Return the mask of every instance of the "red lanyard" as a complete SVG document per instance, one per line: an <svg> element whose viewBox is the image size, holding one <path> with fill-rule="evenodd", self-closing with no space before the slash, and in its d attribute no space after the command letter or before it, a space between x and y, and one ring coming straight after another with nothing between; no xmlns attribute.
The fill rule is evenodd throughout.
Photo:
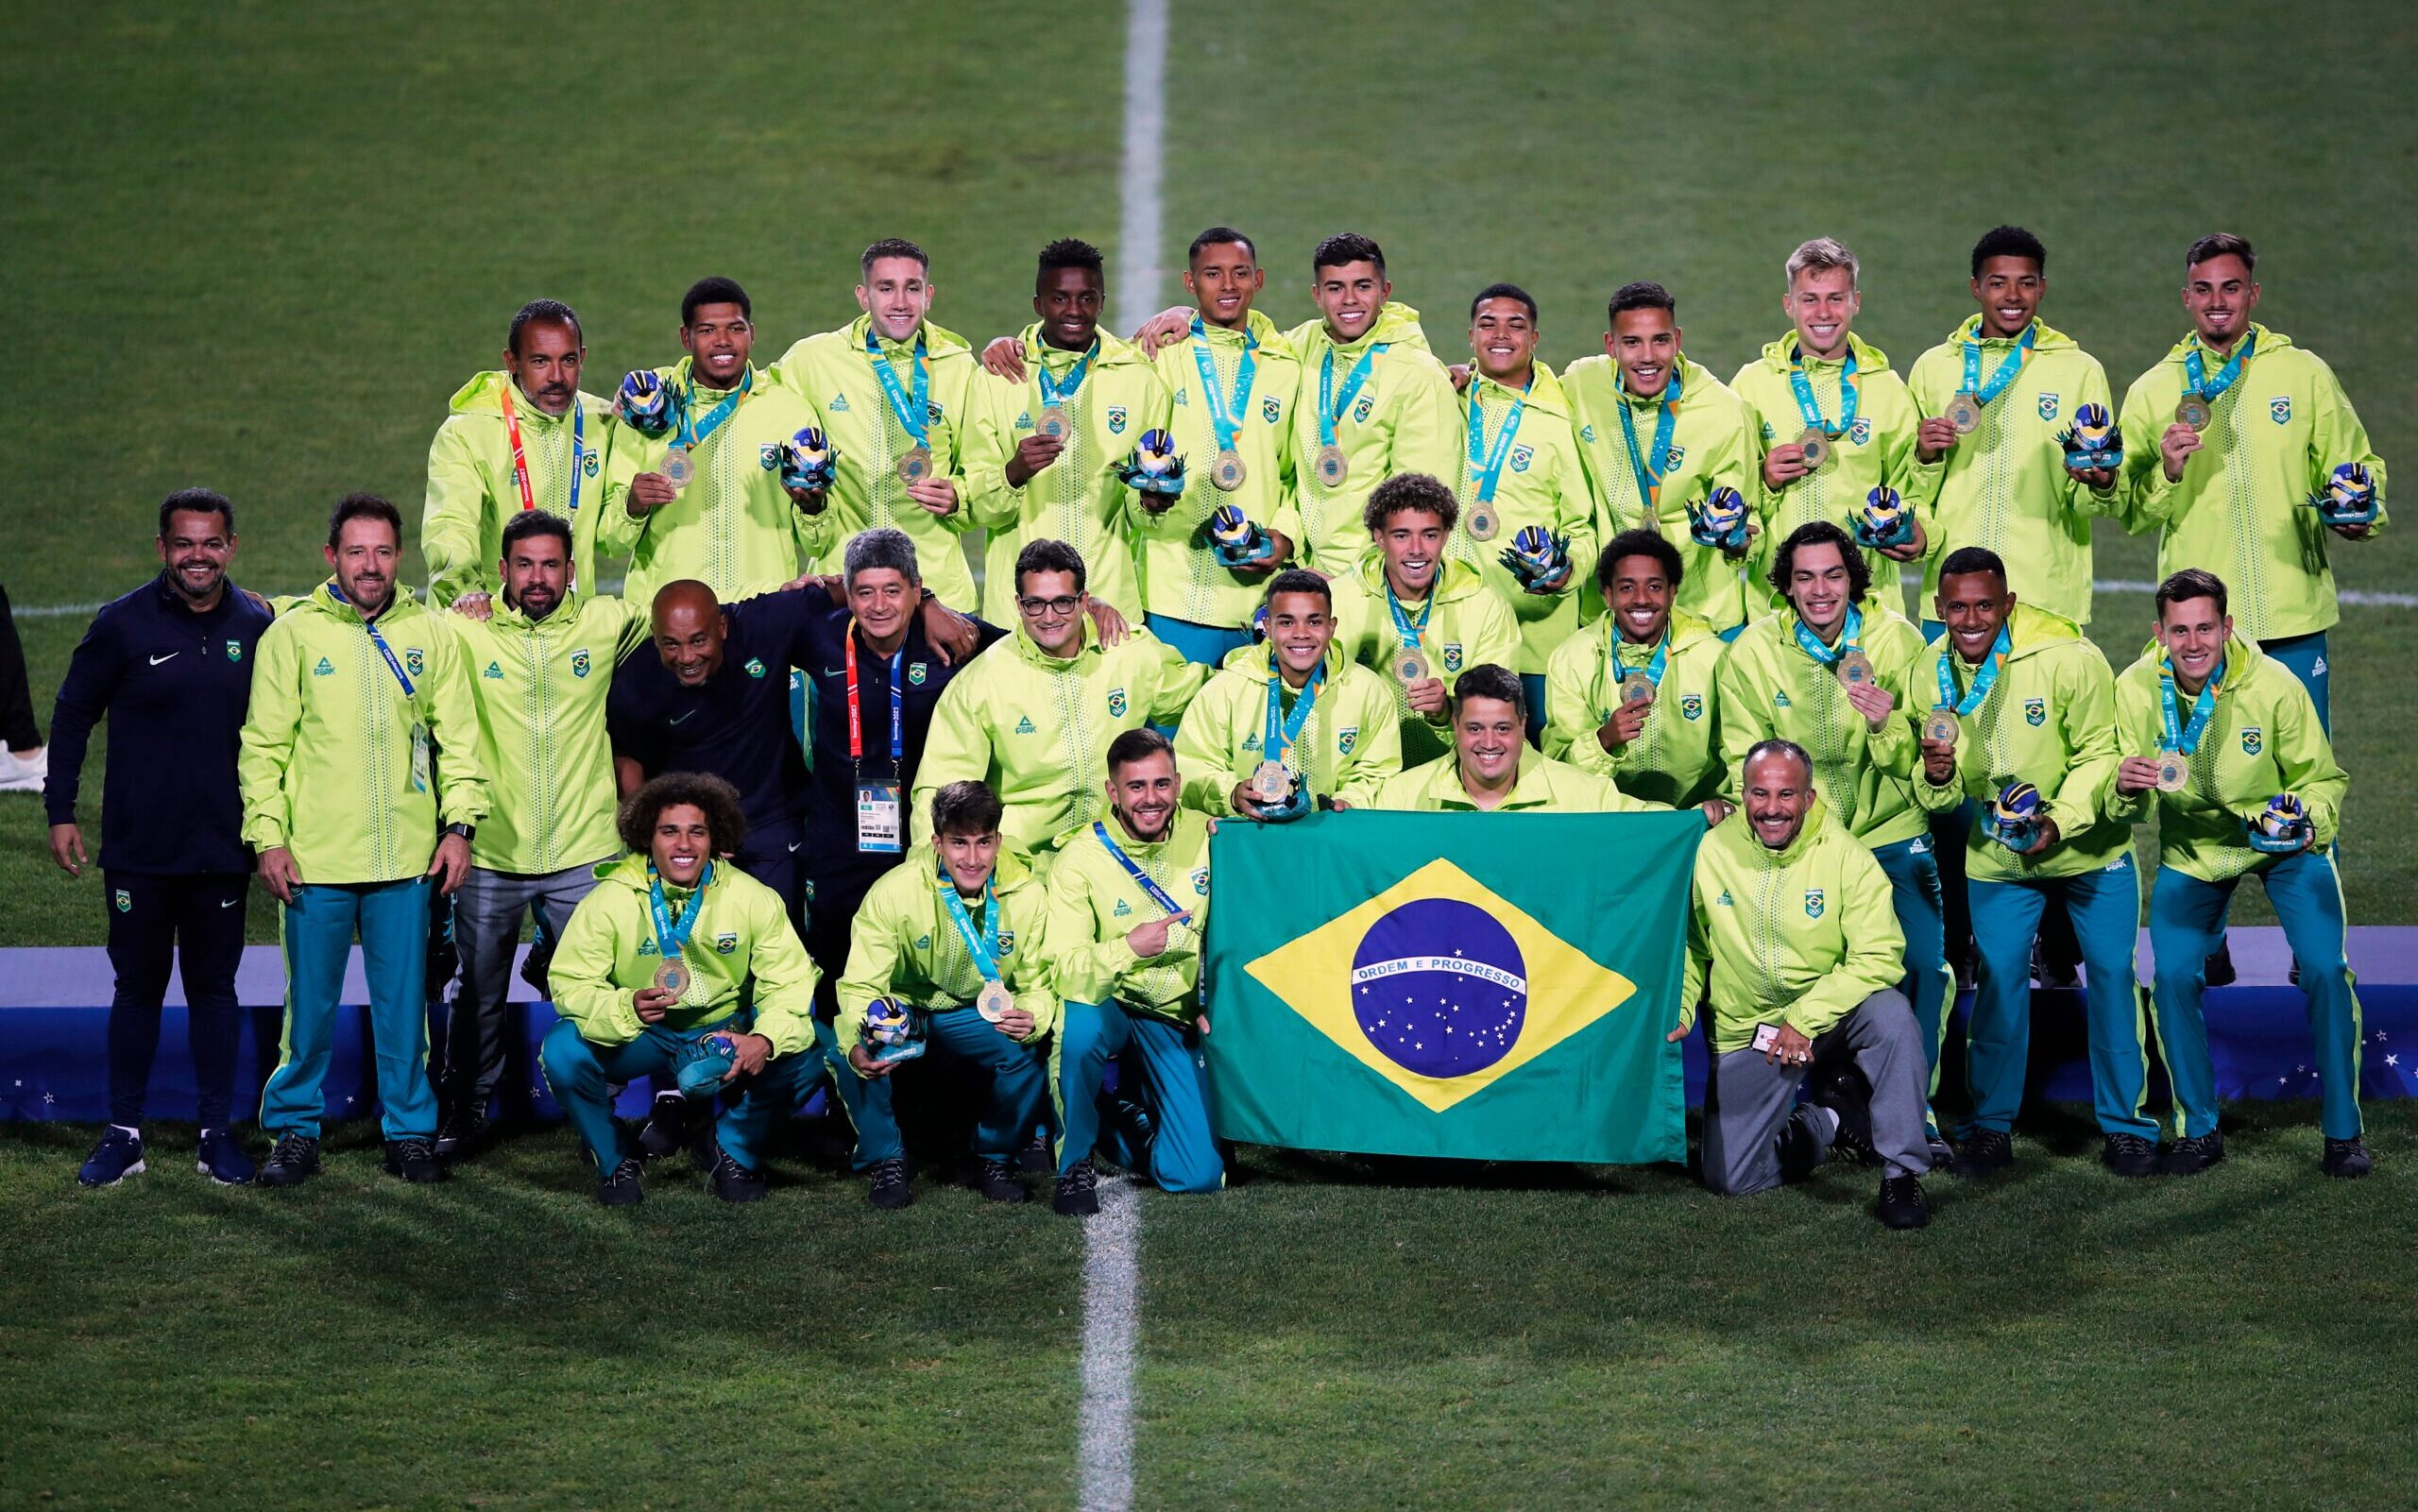
<svg viewBox="0 0 2418 1512"><path fill-rule="evenodd" d="M521 509L534 512L536 505L525 457L521 432L511 395L512 384L507 382L501 394L502 412L507 424L515 479L521 500ZM578 460L575 456L572 462L575 468Z"/></svg>
<svg viewBox="0 0 2418 1512"><path fill-rule="evenodd" d="M844 661L850 755L853 762L862 758L862 723L860 700L856 634L858 622L852 618L847 628ZM899 665L903 655L903 643L890 657L890 689L892 711L891 740L891 757L894 765L903 760L903 689L899 681Z"/></svg>

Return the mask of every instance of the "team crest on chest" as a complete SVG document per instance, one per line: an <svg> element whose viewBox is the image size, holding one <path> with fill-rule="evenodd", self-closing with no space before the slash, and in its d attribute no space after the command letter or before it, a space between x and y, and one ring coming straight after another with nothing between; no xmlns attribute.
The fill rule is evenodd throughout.
<svg viewBox="0 0 2418 1512"><path fill-rule="evenodd" d="M1354 407L1353 417L1355 423L1366 423L1373 411L1373 395L1364 393Z"/></svg>
<svg viewBox="0 0 2418 1512"><path fill-rule="evenodd" d="M1356 745L1359 729L1355 725L1339 730L1337 736L1337 744L1338 754L1345 756L1351 755Z"/></svg>
<svg viewBox="0 0 2418 1512"><path fill-rule="evenodd" d="M942 404L936 401L929 401L927 406L928 419L932 422L937 423L944 420L945 415Z"/></svg>
<svg viewBox="0 0 2418 1512"><path fill-rule="evenodd" d="M593 479L600 472L600 460L598 454L591 450L583 454L581 468L583 476Z"/></svg>
<svg viewBox="0 0 2418 1512"><path fill-rule="evenodd" d="M1442 657L1444 669L1449 672L1457 674L1461 670L1464 657L1464 646L1457 642L1447 642L1442 649Z"/></svg>
<svg viewBox="0 0 2418 1512"><path fill-rule="evenodd" d="M1871 423L1868 417L1860 416L1849 428L1848 434L1852 443L1858 446L1863 446L1869 443L1871 436Z"/></svg>
<svg viewBox="0 0 2418 1512"><path fill-rule="evenodd" d="M132 900L128 890L119 889L114 891L113 899L116 909L122 913L130 913Z"/></svg>
<svg viewBox="0 0 2418 1512"><path fill-rule="evenodd" d="M1207 896L1210 885L1210 874L1205 866L1195 870L1189 875L1196 895Z"/></svg>
<svg viewBox="0 0 2418 1512"><path fill-rule="evenodd" d="M2024 701L2023 710L2027 723L2035 727L2043 725L2045 722L2045 700L2040 698L2032 698Z"/></svg>
<svg viewBox="0 0 2418 1512"><path fill-rule="evenodd" d="M1126 408L1122 406L1111 406L1105 411L1109 429L1112 434L1122 434L1126 429L1128 416Z"/></svg>
<svg viewBox="0 0 2418 1512"><path fill-rule="evenodd" d="M2060 403L2060 395L2054 392L2043 392L2037 398L2037 412L2040 419L2044 421L2053 421L2059 413Z"/></svg>
<svg viewBox="0 0 2418 1512"><path fill-rule="evenodd" d="M413 647L406 647L404 653L404 660L407 671L412 677L417 678L422 675L424 671L424 654L422 648Z"/></svg>
<svg viewBox="0 0 2418 1512"><path fill-rule="evenodd" d="M226 654L230 663L240 663L244 655L244 649L241 641L230 639L225 644Z"/></svg>
<svg viewBox="0 0 2418 1512"><path fill-rule="evenodd" d="M744 669L752 678L761 679L766 675L767 670L765 663L759 658L752 657L744 664Z"/></svg>
<svg viewBox="0 0 2418 1512"><path fill-rule="evenodd" d="M1804 909L1808 917L1819 919L1823 914L1825 906L1824 891L1820 889L1808 889L1804 895Z"/></svg>
<svg viewBox="0 0 2418 1512"><path fill-rule="evenodd" d="M1128 706L1127 690L1121 687L1111 688L1107 696L1107 709L1112 718L1123 718L1127 712Z"/></svg>
<svg viewBox="0 0 2418 1512"><path fill-rule="evenodd" d="M780 461L780 449L777 444L766 443L759 447L759 464L764 470L774 470L778 467Z"/></svg>
<svg viewBox="0 0 2418 1512"><path fill-rule="evenodd" d="M921 687L925 685L928 674L927 663L920 661L910 666L907 672L907 680L911 686Z"/></svg>
<svg viewBox="0 0 2418 1512"><path fill-rule="evenodd" d="M2279 395L2271 399L2270 405L2271 416L2274 423L2281 425L2289 423L2291 417L2291 400L2289 395Z"/></svg>
<svg viewBox="0 0 2418 1512"><path fill-rule="evenodd" d="M1263 397L1261 410L1265 421L1271 425L1279 422L1282 412L1281 404L1277 399L1270 397Z"/></svg>
<svg viewBox="0 0 2418 1512"><path fill-rule="evenodd" d="M1003 957L1013 954L1015 943L1015 937L1013 931L1003 929L998 936L998 954Z"/></svg>
<svg viewBox="0 0 2418 1512"><path fill-rule="evenodd" d="M2261 726L2246 726L2240 732L2240 748L2244 755L2255 756L2259 755L2263 748L2263 739Z"/></svg>
<svg viewBox="0 0 2418 1512"><path fill-rule="evenodd" d="M1704 707L1703 697L1699 694L1683 694L1679 702L1680 711L1683 719L1693 722L1700 720Z"/></svg>
<svg viewBox="0 0 2418 1512"><path fill-rule="evenodd" d="M1533 448L1525 446L1516 446L1513 450L1510 459L1512 469L1516 472L1524 473L1529 469L1534 454Z"/></svg>
<svg viewBox="0 0 2418 1512"><path fill-rule="evenodd" d="M585 678L589 674L591 664L588 651L584 647L573 651L570 662L570 668L575 677Z"/></svg>
<svg viewBox="0 0 2418 1512"><path fill-rule="evenodd" d="M1684 464L1686 457L1685 448L1675 442L1668 450L1665 477Z"/></svg>
<svg viewBox="0 0 2418 1512"><path fill-rule="evenodd" d="M719 954L729 955L734 953L738 943L738 935L734 932L725 932L715 936L715 948Z"/></svg>

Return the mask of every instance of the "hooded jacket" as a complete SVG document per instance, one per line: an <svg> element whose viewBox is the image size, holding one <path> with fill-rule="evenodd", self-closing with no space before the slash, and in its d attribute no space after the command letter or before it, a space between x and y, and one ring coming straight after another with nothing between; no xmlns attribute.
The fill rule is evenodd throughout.
<svg viewBox="0 0 2418 1512"><path fill-rule="evenodd" d="M871 887L853 918L847 964L837 988L836 1040L843 1049L861 1041L868 1004L885 995L936 1013L971 1010L985 982L940 894L938 858L930 845L918 844ZM1047 973L1047 899L1042 879L1022 858L1003 843L993 868L993 894L1001 911L998 934L1000 978L1033 1021L1033 1031L1019 1043L1031 1044L1052 1031L1060 1008ZM979 935L988 925L982 901L967 904L967 916Z"/></svg>
<svg viewBox="0 0 2418 1512"><path fill-rule="evenodd" d="M1429 615L1417 641L1432 672L1450 689L1466 668L1489 663L1515 670L1522 647L1514 613L1475 569L1447 553L1439 564ZM1410 710L1403 687L1393 674L1392 660L1402 642L1388 603L1383 554L1371 547L1349 573L1331 579L1337 631L1335 642L1352 661L1374 671L1389 688L1401 723L1404 764L1414 765L1449 751L1450 741L1440 727ZM1404 605L1405 611L1416 620L1416 605Z"/></svg>
<svg viewBox="0 0 2418 1512"><path fill-rule="evenodd" d="M1169 915L1102 844L1089 823L1060 836L1056 861L1048 876L1050 971L1059 995L1067 1002L1115 1003L1189 1028L1200 1010L1200 975L1209 900L1209 820L1198 811L1179 807L1171 815L1166 839L1148 844L1134 841L1112 812L1098 819L1127 858L1150 877L1190 918L1169 926L1165 951L1147 960L1136 956L1127 937L1139 925Z"/></svg>
<svg viewBox="0 0 2418 1512"><path fill-rule="evenodd" d="M522 508L502 399L514 381L503 369L477 373L451 397L449 414L431 444L420 550L430 572L429 598L434 607L446 607L466 594L497 592L503 525ZM575 586L593 592L596 534L607 485L607 462L622 427L612 418L609 401L586 393L576 395L573 412L558 417L544 413L525 394L512 393L535 506L562 516L571 523Z"/></svg>
<svg viewBox="0 0 2418 1512"><path fill-rule="evenodd" d="M1464 426L1460 466L1450 481L1456 481L1461 512L1445 548L1449 556L1473 568L1512 610L1521 634L1521 651L1510 671L1541 675L1551 651L1578 631L1584 606L1595 594L1592 583L1598 553L1593 490L1580 448L1572 406L1553 370L1539 361L1527 392L1518 395L1475 371L1458 402ZM1499 556L1519 531L1529 526L1567 539L1571 569L1567 586L1553 594L1529 593ZM1492 503L1500 525L1491 539L1478 542L1468 534L1468 521L1478 494L1477 469L1468 462L1467 429L1477 427L1482 458L1491 453L1515 401L1520 403L1521 423L1505 456Z"/></svg>
<svg viewBox="0 0 2418 1512"><path fill-rule="evenodd" d="M1430 350L1416 308L1388 300L1362 337L1338 347L1322 320L1307 322L1286 333L1300 365L1300 391L1292 407L1291 438L1302 525L1297 560L1333 577L1348 571L1369 546L1362 511L1371 489L1389 477L1408 472L1425 473L1451 486L1463 465L1461 411L1448 371ZM1331 394L1339 402L1360 356L1382 344L1386 349L1372 360L1364 383L1336 421L1336 443L1348 456L1348 473L1340 486L1330 489L1317 477L1315 463L1323 444L1320 409L1321 387L1332 356Z"/></svg>
<svg viewBox="0 0 2418 1512"><path fill-rule="evenodd" d="M1784 738L1803 747L1814 759L1815 787L1836 822L1871 848L1914 839L1926 831L1926 819L1913 798L1912 784L1917 746L1916 703L1928 709L1929 691L1913 684L1913 672L1927 649L1916 625L1869 599L1858 606L1864 617L1861 645L1896 705L1877 732L1850 704L1833 671L1804 653L1795 637L1799 618L1787 606L1752 623L1730 644L1717 670L1719 740L1728 796L1737 799L1746 754L1756 742L1768 738Z"/></svg>
<svg viewBox="0 0 2418 1512"><path fill-rule="evenodd" d="M1339 798L1354 807L1370 807L1383 782L1401 771L1401 734L1394 695L1384 677L1348 660L1332 641L1326 654L1323 687L1294 740L1280 758L1316 798ZM1234 650L1185 711L1176 737L1176 756L1184 805L1215 817L1234 814L1233 794L1265 758L1269 688L1273 678L1273 647L1259 643ZM1280 701L1280 719L1293 712L1292 699Z"/></svg>
<svg viewBox="0 0 2418 1512"><path fill-rule="evenodd" d="M1621 640L1611 616L1558 647L1547 666L1546 722L1542 738L1543 754L1616 782L1626 792L1675 807L1693 807L1721 792L1725 773L1716 733L1719 727L1715 672L1728 648L1705 620L1675 608L1669 621L1666 665L1639 739L1606 753L1596 734L1619 705L1619 682L1627 671L1645 668L1654 651Z"/></svg>
<svg viewBox="0 0 2418 1512"><path fill-rule="evenodd" d="M1667 806L1626 795L1609 780L1530 751L1524 749L1512 792L1490 812L1589 813L1603 812L1661 812ZM1404 772L1384 783L1373 807L1397 810L1480 812L1461 782L1457 753L1451 753Z"/></svg>

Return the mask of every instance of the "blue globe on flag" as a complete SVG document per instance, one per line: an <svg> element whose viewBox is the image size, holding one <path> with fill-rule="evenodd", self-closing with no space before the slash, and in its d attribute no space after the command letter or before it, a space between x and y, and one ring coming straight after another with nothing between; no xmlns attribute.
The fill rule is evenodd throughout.
<svg viewBox="0 0 2418 1512"><path fill-rule="evenodd" d="M1485 1069L1506 1057L1519 1042L1530 1001L1524 959L1509 931L1483 909L1456 898L1422 898L1395 907L1368 928L1353 959L1351 1003L1359 1027L1373 1046L1398 1066L1421 1076L1446 1079Z"/></svg>

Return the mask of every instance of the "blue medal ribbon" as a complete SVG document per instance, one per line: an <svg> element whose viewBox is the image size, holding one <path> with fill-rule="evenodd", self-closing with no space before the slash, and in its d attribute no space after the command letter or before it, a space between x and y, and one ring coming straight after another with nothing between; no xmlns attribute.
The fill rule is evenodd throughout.
<svg viewBox="0 0 2418 1512"><path fill-rule="evenodd" d="M1234 450L1254 383L1256 336L1246 329L1243 347L1230 396L1220 393L1202 319L1196 313L1191 327L1198 369L1218 448L1221 452Z"/></svg>
<svg viewBox="0 0 2418 1512"><path fill-rule="evenodd" d="M1100 842L1157 906L1161 907L1171 918L1187 912L1115 841L1103 822L1095 820L1092 827ZM1171 820L1169 834L1173 832Z"/></svg>
<svg viewBox="0 0 2418 1512"><path fill-rule="evenodd" d="M2037 324L2028 325L2015 349L2008 354L1985 385L1980 379L1981 347L1977 341L1969 337L1963 342L1963 392L1972 396L1984 408L2010 385L2035 346Z"/></svg>
<svg viewBox="0 0 2418 1512"><path fill-rule="evenodd" d="M567 518L574 520L580 504L582 479L582 463L585 456L584 433L585 416L584 399L575 398L573 413L573 436L570 468L570 478L568 495Z"/></svg>
<svg viewBox="0 0 2418 1512"><path fill-rule="evenodd" d="M1387 601L1403 649L1416 649L1431 617L1435 602L1435 589L1433 586L1424 599L1418 620L1414 622L1404 609L1388 581L1386 586Z"/></svg>
<svg viewBox="0 0 2418 1512"><path fill-rule="evenodd" d="M1322 446L1335 446L1340 418L1364 385L1375 358L1386 351L1390 343L1376 343L1361 355L1348 376L1340 396L1335 393L1335 350L1331 346L1324 355L1320 373L1319 419Z"/></svg>
<svg viewBox="0 0 2418 1512"><path fill-rule="evenodd" d="M385 661L407 699L414 695L416 688L373 619L364 618L363 622L369 638ZM350 603L340 584L332 579L329 584L330 592L340 603Z"/></svg>
<svg viewBox="0 0 2418 1512"><path fill-rule="evenodd" d="M1323 685L1324 667L1318 668L1297 696L1290 716L1282 716L1281 694L1284 687L1282 673L1275 653L1271 651L1263 754L1264 758L1282 762L1298 739Z"/></svg>
<svg viewBox="0 0 2418 1512"><path fill-rule="evenodd" d="M1858 413L1859 392L1855 380L1859 368L1852 347L1846 353L1841 375L1842 408L1839 421L1834 427L1825 420L1803 366L1801 349L1792 345L1790 382L1807 428L1821 430L1827 436L1837 437L1850 430Z"/></svg>
<svg viewBox="0 0 2418 1512"><path fill-rule="evenodd" d="M2160 662L2161 710L2163 732L2160 748L2188 756L2194 754L2212 715L2225 671L2221 658L2196 698L2188 724L2184 724L2178 709L2177 691L2171 667L2162 654Z"/></svg>
<svg viewBox="0 0 2418 1512"><path fill-rule="evenodd" d="M1675 365L1661 399L1650 453L1641 450L1625 386L1621 389L1617 408L1628 456L1646 520L1656 519L1660 487L1666 473L1682 392L1681 371Z"/></svg>
<svg viewBox="0 0 2418 1512"><path fill-rule="evenodd" d="M1664 635L1657 644L1643 669L1654 687L1658 688L1666 670L1671 636L1667 624ZM1608 659L1617 679L1626 671L1620 658L1621 648L1629 644L1620 635L1612 617L1607 616Z"/></svg>
<svg viewBox="0 0 2418 1512"><path fill-rule="evenodd" d="M1065 401L1073 398L1086 378L1089 365L1100 350L1100 341L1096 337L1090 347L1069 370L1066 380L1062 383L1051 377L1037 349L1032 365L1039 385L1045 409L1061 408Z"/></svg>
<svg viewBox="0 0 2418 1512"><path fill-rule="evenodd" d="M737 408L752 394L753 367L743 373L741 387L723 398L699 422L692 413L698 385L692 371L682 399L680 419L675 446L692 450L703 446L736 412Z"/></svg>
<svg viewBox="0 0 2418 1512"><path fill-rule="evenodd" d="M1818 663L1825 667L1834 666L1848 652L1857 650L1862 625L1860 610L1851 604L1848 610L1838 648L1834 650L1824 645L1800 619L1796 620L1794 628L1796 640L1800 647Z"/></svg>
<svg viewBox="0 0 2418 1512"><path fill-rule="evenodd" d="M912 353L912 398L901 383L891 362L881 353L876 333L869 321L866 333L866 349L892 412L914 446L928 446L929 375L927 364L928 348L926 334L919 326Z"/></svg>
<svg viewBox="0 0 2418 1512"><path fill-rule="evenodd" d="M675 922L664 892L662 879L652 860L648 864L650 905L659 957L667 960L679 959L701 913L703 900L713 877L713 863L709 858L683 914Z"/></svg>
<svg viewBox="0 0 2418 1512"><path fill-rule="evenodd" d="M1492 380L1481 379L1473 381L1467 423L1468 463L1476 490L1475 502L1490 503L1496 494L1501 471L1524 416L1525 388L1515 397L1490 452L1483 448L1484 418L1483 385L1492 383ZM1496 383L1507 395L1510 391Z"/></svg>
<svg viewBox="0 0 2418 1512"><path fill-rule="evenodd" d="M964 942L973 963L986 982L999 982L1000 926L1003 910L996 895L995 877L986 877L983 888L985 922L979 935L967 909L944 863L938 869L937 890L951 919Z"/></svg>
<svg viewBox="0 0 2418 1512"><path fill-rule="evenodd" d="M1935 667L1938 688L1938 707L1950 709L1959 717L1970 715L1985 702L2011 650L2010 627L2002 623L1987 658L1977 670L1970 688L1961 700L1956 694L1950 663L1958 659L1951 647L1944 647Z"/></svg>
<svg viewBox="0 0 2418 1512"><path fill-rule="evenodd" d="M2206 380L2200 339L2195 332L2185 357L2187 390L2212 403L2237 382L2255 347L2255 332L2246 332L2214 381Z"/></svg>

